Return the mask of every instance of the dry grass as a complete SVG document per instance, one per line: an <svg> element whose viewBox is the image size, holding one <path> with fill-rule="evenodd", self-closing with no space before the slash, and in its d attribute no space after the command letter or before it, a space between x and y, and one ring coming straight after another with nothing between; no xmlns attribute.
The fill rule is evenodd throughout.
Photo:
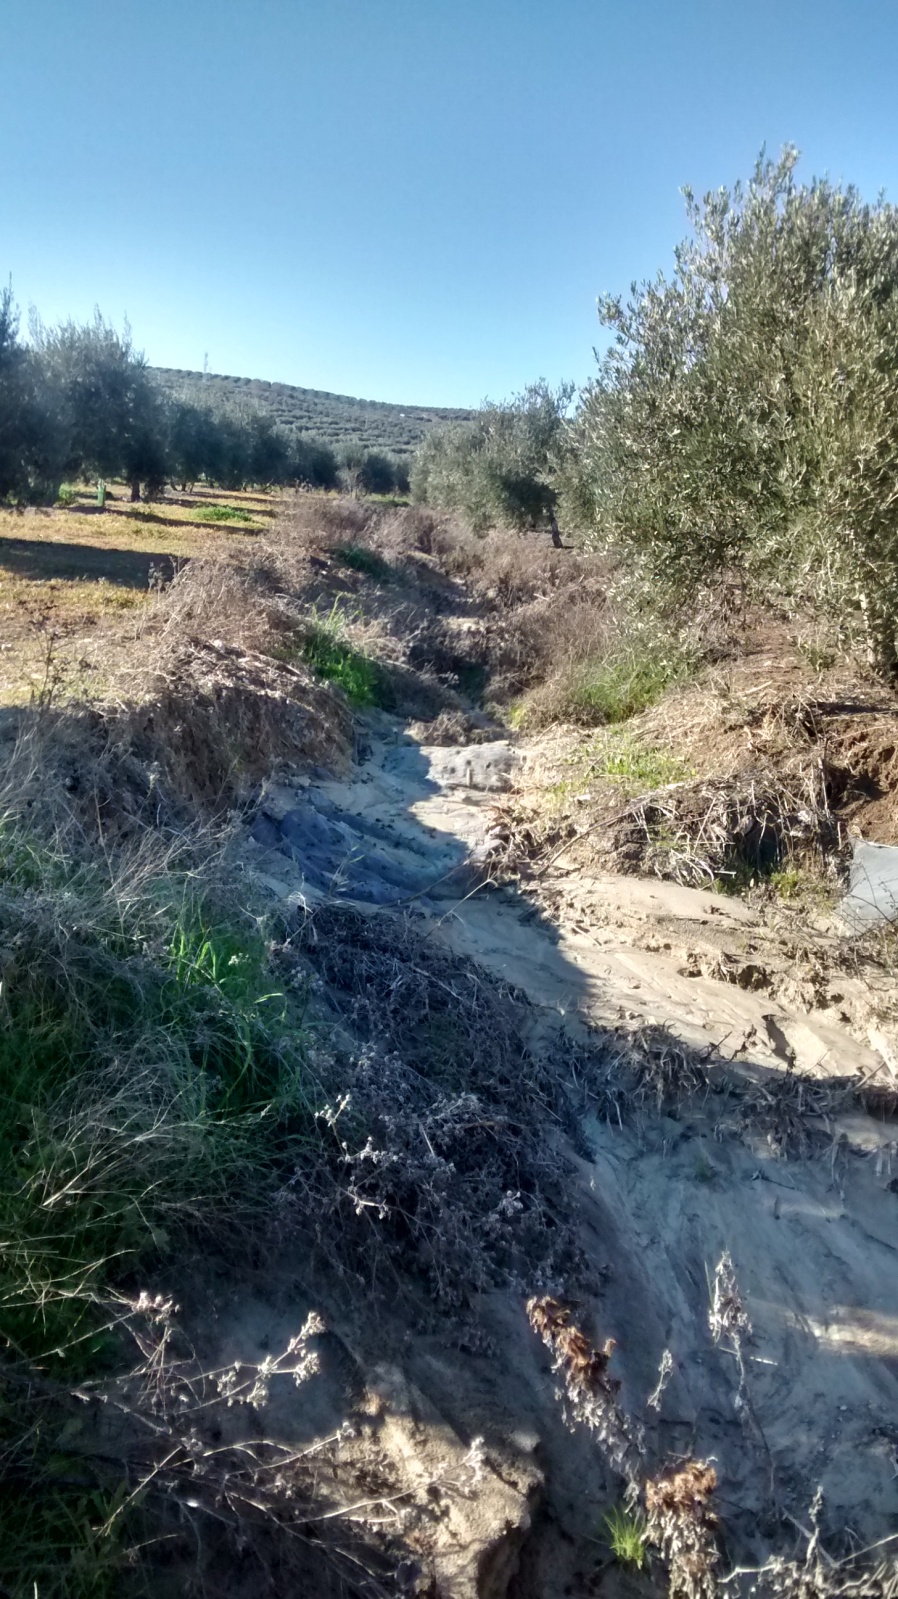
<svg viewBox="0 0 898 1599"><path fill-rule="evenodd" d="M484 536L473 533L456 518L413 507L385 511L364 502L304 496L286 511L278 539L283 558L308 575L318 573L321 590L333 595L335 570L348 565L360 576L351 591L365 594L367 607L379 617L392 641L402 638L405 658L413 667L457 688L469 702L485 700L502 714L520 694L602 651L608 639L607 567L601 558L553 548L547 536L497 529ZM463 628L446 622L450 613L466 622Z"/></svg>
<svg viewBox="0 0 898 1599"><path fill-rule="evenodd" d="M168 582L181 565L199 555L234 557L248 552L254 543L250 533L217 528L196 520L195 511L222 502L244 505L261 527L275 514L277 503L272 496L220 495L208 490L149 504L129 504L123 485L113 485L114 498L101 513L94 493L79 492L70 506L22 512L0 509L0 621L4 638L0 650L0 705L25 703L41 686L48 634L54 633L57 691L69 695L102 693L106 681L105 658L121 649L122 622L148 604L159 586Z"/></svg>

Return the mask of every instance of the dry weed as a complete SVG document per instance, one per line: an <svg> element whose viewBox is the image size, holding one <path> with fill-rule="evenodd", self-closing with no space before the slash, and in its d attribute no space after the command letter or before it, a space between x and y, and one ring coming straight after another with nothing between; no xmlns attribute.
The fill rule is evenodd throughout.
<svg viewBox="0 0 898 1599"><path fill-rule="evenodd" d="M699 1095L707 1096L711 1087L706 1055L694 1050L661 1027L646 1025L627 1032L621 1031L606 1039L600 1065L590 1073L586 1091L602 1116L621 1125L637 1110L650 1106L656 1112L670 1110Z"/></svg>
<svg viewBox="0 0 898 1599"><path fill-rule="evenodd" d="M532 1328L552 1352L554 1369L560 1376L564 1385L563 1398L569 1408L570 1419L584 1425L595 1435L604 1454L613 1466L625 1479L633 1493L637 1493L645 1446L641 1429L636 1427L616 1399L621 1384L609 1375L609 1361L616 1347L615 1339L608 1339L601 1348L595 1348L572 1320L571 1311L551 1297L531 1298L527 1304L527 1314Z"/></svg>
<svg viewBox="0 0 898 1599"><path fill-rule="evenodd" d="M649 1538L658 1548L668 1568L668 1599L713 1599L718 1591L716 1573L719 1557L716 1539L718 1518L713 1507L713 1498L717 1483L716 1471L708 1462L689 1460L678 1469L662 1473L647 1481L644 1488Z"/></svg>
<svg viewBox="0 0 898 1599"><path fill-rule="evenodd" d="M465 1304L472 1295L497 1282L547 1286L579 1273L579 1260L573 1240L555 1225L567 1165L545 1137L546 1127L571 1125L571 1108L550 1063L534 1056L524 1042L525 1013L515 995L472 963L450 955L407 921L333 905L296 917L277 958L283 971L303 983L309 970L339 1023L363 1046L333 1062L333 1138L337 1201L322 1232L322 1246L361 1282L377 1280L385 1269L423 1275L432 1297L439 1304ZM284 1190L285 1217L297 1206L314 1214L321 1200L310 1201L305 1169ZM371 1231L374 1218L383 1223L383 1246Z"/></svg>
<svg viewBox="0 0 898 1599"><path fill-rule="evenodd" d="M621 811L617 822L615 848L629 863L692 887L708 886L716 881L739 880L746 870L761 874L785 859L800 859L812 856L824 861L841 858L846 844L830 805L825 772L816 765L799 772L768 771L743 772L733 779L679 784L634 800Z"/></svg>

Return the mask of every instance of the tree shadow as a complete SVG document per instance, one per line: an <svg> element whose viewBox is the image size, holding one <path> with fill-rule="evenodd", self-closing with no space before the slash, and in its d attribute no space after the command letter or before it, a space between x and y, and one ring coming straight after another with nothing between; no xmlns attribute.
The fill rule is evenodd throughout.
<svg viewBox="0 0 898 1599"><path fill-rule="evenodd" d="M146 590L152 569L169 581L176 571L179 558L173 555L54 541L38 541L1 537L0 542L0 567L20 577L40 582L56 579L74 582L105 580L117 586Z"/></svg>

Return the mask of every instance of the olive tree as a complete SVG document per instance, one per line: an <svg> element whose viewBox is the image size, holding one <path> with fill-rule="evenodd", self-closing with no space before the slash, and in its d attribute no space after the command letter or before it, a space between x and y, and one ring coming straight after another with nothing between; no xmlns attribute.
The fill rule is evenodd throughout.
<svg viewBox="0 0 898 1599"><path fill-rule="evenodd" d="M557 501L557 479L567 448L567 413L574 385L564 384L555 392L542 380L504 404L485 403L472 421L436 429L426 437L415 456L411 474L411 490L414 500L462 512L477 530L501 523L524 528L537 526L551 517Z"/></svg>
<svg viewBox="0 0 898 1599"><path fill-rule="evenodd" d="M134 349L127 325L122 336L96 312L93 321L82 326L70 321L48 330L36 318L32 328L32 351L46 382L60 397L67 439L66 470L72 474L103 477L122 476L131 484L132 498L139 499L141 478L156 484L164 476L166 419L161 398L147 370L143 355Z"/></svg>
<svg viewBox="0 0 898 1599"><path fill-rule="evenodd" d="M684 190L692 232L676 251L673 274L633 287L629 299L605 297L598 309L614 340L582 402L575 435L592 500L595 538L618 548L661 598L690 604L701 589L735 581L758 593L774 590L840 614L852 608L863 618L870 658L881 668L894 671L898 556L898 211L883 202L865 205L855 189L819 180L800 186L795 177L797 153L788 148L777 162L760 159L750 181L697 199Z"/></svg>
<svg viewBox="0 0 898 1599"><path fill-rule="evenodd" d="M0 499L49 501L56 497L63 475L66 447L66 435L60 397L30 349L19 340L19 317L10 286L0 292Z"/></svg>

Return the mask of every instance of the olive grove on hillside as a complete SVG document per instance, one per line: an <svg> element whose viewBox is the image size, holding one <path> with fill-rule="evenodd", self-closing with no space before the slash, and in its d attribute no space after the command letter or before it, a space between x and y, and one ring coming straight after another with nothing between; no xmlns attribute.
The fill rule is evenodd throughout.
<svg viewBox="0 0 898 1599"><path fill-rule="evenodd" d="M123 478L131 484L132 498L159 493L168 480L186 489L201 481L230 490L251 485L299 484L335 490L341 478L334 448L297 429L281 426L273 413L237 392L232 396L187 386L182 392L158 382L134 346L127 325L122 335L98 313L86 325L70 321L48 328L34 315L27 343L20 338L18 314L10 287L0 292L0 500L51 504L65 479ZM408 486L407 468L402 460L358 445L359 489L364 492L403 492Z"/></svg>

